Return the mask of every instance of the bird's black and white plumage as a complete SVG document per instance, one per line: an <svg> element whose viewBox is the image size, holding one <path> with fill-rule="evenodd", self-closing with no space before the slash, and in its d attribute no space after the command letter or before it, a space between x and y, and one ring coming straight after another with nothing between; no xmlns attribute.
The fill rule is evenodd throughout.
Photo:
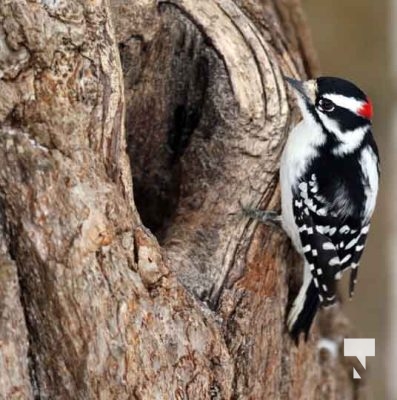
<svg viewBox="0 0 397 400"><path fill-rule="evenodd" d="M350 295L353 294L359 263L364 247L377 196L379 176L379 160L377 148L371 132L372 105L365 94L351 82L337 78L323 77L315 80L302 82L286 78L296 92L303 119L290 133L282 157L280 171L282 202L282 226L305 261L304 280L300 291L292 306L288 318L288 327L293 337L297 340L302 331L307 336L314 317L319 306L329 306L336 302L336 283L344 271L350 269Z"/></svg>

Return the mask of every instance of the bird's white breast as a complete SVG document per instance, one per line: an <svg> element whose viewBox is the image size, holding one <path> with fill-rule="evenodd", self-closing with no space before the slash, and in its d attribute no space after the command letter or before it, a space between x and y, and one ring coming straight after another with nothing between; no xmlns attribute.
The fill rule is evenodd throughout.
<svg viewBox="0 0 397 400"><path fill-rule="evenodd" d="M310 163L318 154L318 147L325 142L326 136L311 119L303 119L290 133L282 155L280 167L281 200L282 210L282 222L283 228L289 236L298 252L302 253L302 248L297 227L293 213L292 200L292 188L296 186L300 179L305 173Z"/></svg>

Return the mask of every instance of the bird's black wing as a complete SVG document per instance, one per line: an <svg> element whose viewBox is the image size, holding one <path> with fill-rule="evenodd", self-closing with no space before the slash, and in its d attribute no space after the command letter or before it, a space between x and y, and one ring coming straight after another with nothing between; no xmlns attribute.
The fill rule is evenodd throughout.
<svg viewBox="0 0 397 400"><path fill-rule="evenodd" d="M337 248L341 263L341 268L342 272L350 268L351 270L350 276L349 293L351 298L353 295L358 273L359 263L361 257L364 249L367 236L369 229L369 224L362 227L357 227L353 228L347 224L343 224L339 229L337 233Z"/></svg>
<svg viewBox="0 0 397 400"><path fill-rule="evenodd" d="M315 286L318 291L318 296L321 304L326 306L334 303L336 298L336 278L341 270L340 258L335 244L333 238L339 227L339 221L334 217L327 215L327 210L322 202L310 190L309 182L301 182L295 191L293 198L293 212L298 229L304 255L306 260L309 265Z"/></svg>
<svg viewBox="0 0 397 400"><path fill-rule="evenodd" d="M314 173L309 180L300 182L294 193L293 204L293 210L305 257L310 267L314 282L319 292L320 302L324 305L332 304L335 300L336 280L340 279L343 272L351 267L350 285L349 292L352 297L357 277L358 267L370 225L363 226L339 218L329 209L329 205L318 193L318 188Z"/></svg>

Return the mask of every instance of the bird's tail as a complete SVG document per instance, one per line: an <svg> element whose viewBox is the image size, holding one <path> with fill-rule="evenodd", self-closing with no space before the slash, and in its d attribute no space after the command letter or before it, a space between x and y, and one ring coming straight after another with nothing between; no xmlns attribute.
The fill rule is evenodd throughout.
<svg viewBox="0 0 397 400"><path fill-rule="evenodd" d="M314 318L319 306L319 300L318 291L312 279L309 279L306 284L302 285L301 289L293 304L288 316L288 327L291 335L297 344L298 344L301 331L305 333L305 339L307 342L308 334Z"/></svg>

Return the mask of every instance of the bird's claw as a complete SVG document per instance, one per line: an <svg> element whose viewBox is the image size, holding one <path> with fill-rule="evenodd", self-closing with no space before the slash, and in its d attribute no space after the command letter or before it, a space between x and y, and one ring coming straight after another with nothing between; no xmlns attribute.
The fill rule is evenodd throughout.
<svg viewBox="0 0 397 400"><path fill-rule="evenodd" d="M274 211L266 210L255 209L249 208L245 206L242 206L242 209L245 215L250 218L256 220L261 223L274 225L280 227L281 227L281 215Z"/></svg>

